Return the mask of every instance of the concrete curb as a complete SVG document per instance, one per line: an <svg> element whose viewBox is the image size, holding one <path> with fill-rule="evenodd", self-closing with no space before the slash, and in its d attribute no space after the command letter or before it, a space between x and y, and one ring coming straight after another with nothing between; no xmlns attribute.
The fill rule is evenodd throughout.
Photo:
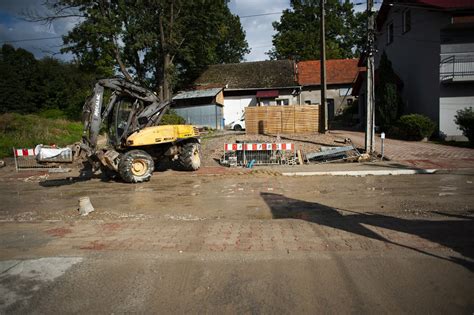
<svg viewBox="0 0 474 315"><path fill-rule="evenodd" d="M373 176L402 175L428 174L433 174L437 172L437 169L391 169L389 170L371 170L349 171L327 171L305 172L286 172L281 174L284 176L358 176L360 177L372 175Z"/></svg>

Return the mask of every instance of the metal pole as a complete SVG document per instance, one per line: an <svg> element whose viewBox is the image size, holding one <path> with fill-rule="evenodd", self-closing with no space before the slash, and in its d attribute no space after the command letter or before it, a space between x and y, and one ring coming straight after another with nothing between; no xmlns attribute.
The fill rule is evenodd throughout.
<svg viewBox="0 0 474 315"><path fill-rule="evenodd" d="M373 0L367 0L367 12L368 16L367 29L367 75L366 98L367 102L366 115L366 126L365 145L366 153L373 154L374 150L374 133L375 125L374 121L375 116L374 105L374 55L375 51L374 46L374 19Z"/></svg>
<svg viewBox="0 0 474 315"><path fill-rule="evenodd" d="M383 131L381 134L381 159L383 162L384 158L384 146L385 134Z"/></svg>
<svg viewBox="0 0 474 315"><path fill-rule="evenodd" d="M322 122L322 126L321 130L325 133L328 129L328 108L326 98L326 62L325 39L325 0L320 0L321 15L320 18L320 48L321 52L320 59L320 70L321 92L321 110L323 119Z"/></svg>
<svg viewBox="0 0 474 315"><path fill-rule="evenodd" d="M17 149L13 148L13 152L15 164L15 168L18 173L18 166L17 157L16 150Z"/></svg>

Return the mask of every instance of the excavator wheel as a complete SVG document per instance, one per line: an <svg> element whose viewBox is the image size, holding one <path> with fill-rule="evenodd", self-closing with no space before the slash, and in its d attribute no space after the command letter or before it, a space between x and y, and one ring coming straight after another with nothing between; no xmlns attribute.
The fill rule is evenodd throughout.
<svg viewBox="0 0 474 315"><path fill-rule="evenodd" d="M186 171L194 171L199 169L201 164L201 148L199 143L190 142L185 144L182 146L178 161L181 168Z"/></svg>
<svg viewBox="0 0 474 315"><path fill-rule="evenodd" d="M149 154L144 151L140 150L132 150L123 154L120 160L118 168L120 176L125 182L130 183L135 183L148 181L152 175L154 168L154 162L152 158Z"/></svg>

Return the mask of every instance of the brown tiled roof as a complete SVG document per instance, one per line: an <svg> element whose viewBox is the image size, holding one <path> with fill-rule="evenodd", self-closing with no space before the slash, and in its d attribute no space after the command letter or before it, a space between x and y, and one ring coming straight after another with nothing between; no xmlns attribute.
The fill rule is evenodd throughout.
<svg viewBox="0 0 474 315"><path fill-rule="evenodd" d="M353 83L359 71L358 64L358 59L335 59L326 61L326 84L349 84ZM297 63L298 83L303 86L314 85L320 85L320 60L312 60L308 61L302 61Z"/></svg>
<svg viewBox="0 0 474 315"><path fill-rule="evenodd" d="M242 63L210 65L195 82L195 86L213 86L218 85L223 86L227 85L227 89L266 88L272 88L296 86L294 71L294 65L293 61L287 60L274 60L270 61L246 62Z"/></svg>

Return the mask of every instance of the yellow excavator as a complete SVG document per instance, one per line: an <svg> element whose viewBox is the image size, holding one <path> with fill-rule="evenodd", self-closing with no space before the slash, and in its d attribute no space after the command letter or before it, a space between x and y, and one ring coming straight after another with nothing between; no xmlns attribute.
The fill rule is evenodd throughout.
<svg viewBox="0 0 474 315"><path fill-rule="evenodd" d="M201 162L201 153L199 133L196 127L189 125L159 125L160 120L173 102L167 101L160 102L159 98L151 91L138 85L120 78L101 79L96 83L93 94L85 103L83 110L83 133L82 140L79 145L95 171L101 168L102 172L117 174L126 182L133 183L148 181L152 175L155 165L166 160L176 162L182 170L193 171L199 169ZM105 129L108 139L106 147L99 147L97 142L100 131ZM103 106L106 90L110 90L107 104Z"/></svg>

